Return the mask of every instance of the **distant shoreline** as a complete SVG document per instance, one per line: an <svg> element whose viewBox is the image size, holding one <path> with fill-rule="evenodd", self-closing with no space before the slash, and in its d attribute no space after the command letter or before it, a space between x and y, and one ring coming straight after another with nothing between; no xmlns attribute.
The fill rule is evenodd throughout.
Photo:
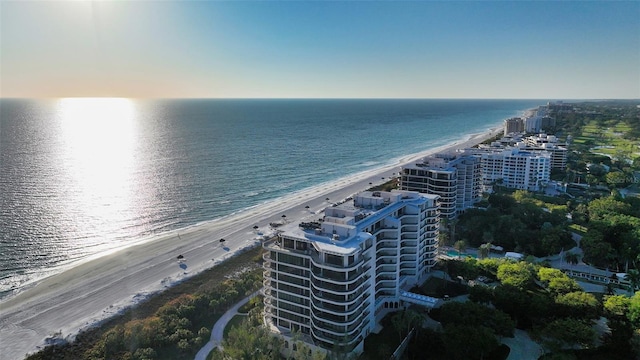
<svg viewBox="0 0 640 360"><path fill-rule="evenodd" d="M40 280L31 287L0 301L0 336L3 340L3 351L0 359L11 359L8 354L23 354L37 350L35 346L42 345L43 339L57 331L61 331L63 337L73 339L78 332L108 318L162 290L176 284L217 264L239 251L260 244L253 225L268 235L268 223L282 220L286 213L286 221L298 221L303 218L315 218L321 210L332 203L341 201L366 188L385 182L393 173L397 174L402 166L434 153L472 147L501 133L501 125L483 133L477 133L442 146L401 157L393 163L333 181L317 185L227 216L183 229L167 232L99 257L84 261L59 273ZM180 264L176 261L176 255L184 255L184 262ZM218 240L225 239L224 245ZM179 236L181 242L174 241Z"/></svg>

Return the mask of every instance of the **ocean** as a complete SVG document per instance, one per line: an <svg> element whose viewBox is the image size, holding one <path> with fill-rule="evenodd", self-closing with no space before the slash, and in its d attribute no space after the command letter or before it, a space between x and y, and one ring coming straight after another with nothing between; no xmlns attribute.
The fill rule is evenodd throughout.
<svg viewBox="0 0 640 360"><path fill-rule="evenodd" d="M20 99L0 99L0 299L39 279L93 256L130 245L160 233L204 223L281 197L292 192L388 164L401 157L433 148L500 125L504 119L522 114L526 109L545 104L547 100L284 100L219 100L203 99L183 100L77 99L40 100Z"/></svg>

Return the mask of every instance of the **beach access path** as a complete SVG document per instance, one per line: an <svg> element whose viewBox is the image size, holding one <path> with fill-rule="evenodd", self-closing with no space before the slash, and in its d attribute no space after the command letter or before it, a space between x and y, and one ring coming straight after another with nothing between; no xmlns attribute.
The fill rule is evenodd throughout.
<svg viewBox="0 0 640 360"><path fill-rule="evenodd" d="M59 332L61 338L72 340L78 332L118 313L127 307L138 303L154 293L186 279L228 258L237 252L257 244L255 226L264 230L268 229L270 223L282 221L285 214L288 222L321 217L324 208L351 196L374 185L384 183L394 174L399 174L402 165L417 161L423 157L438 152L471 147L501 132L501 128L473 136L465 141L459 141L400 159L398 163L348 176L333 182L325 183L208 223L155 237L145 242L87 261L40 281L34 286L0 302L0 360L24 359L25 354L36 351L45 344L45 338ZM183 255L183 259L177 261L177 255Z"/></svg>
<svg viewBox="0 0 640 360"><path fill-rule="evenodd" d="M195 357L195 360L205 360L210 352L221 344L224 337L224 330L229 322L238 312L239 308L246 304L250 299L260 294L261 290L259 290L241 300L230 309L223 314L213 326L210 339L198 352Z"/></svg>

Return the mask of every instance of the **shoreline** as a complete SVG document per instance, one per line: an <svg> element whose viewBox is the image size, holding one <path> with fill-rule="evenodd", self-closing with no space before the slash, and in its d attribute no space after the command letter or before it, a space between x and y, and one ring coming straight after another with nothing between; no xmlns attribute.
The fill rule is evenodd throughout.
<svg viewBox="0 0 640 360"><path fill-rule="evenodd" d="M471 147L502 133L502 126L496 126L486 131L468 135L456 141L420 152L394 159L388 164L304 189L214 220L153 236L126 247L76 263L59 273L40 279L27 288L0 301L0 336L3 340L3 350L0 354L0 359L20 359L44 344L44 338L60 330L62 337L72 340L76 334L105 320L161 291L216 265L246 248L259 245L260 241L252 226L258 225L261 231L268 229L269 222L281 222L283 213L288 221L296 221L308 217L316 217L318 213L331 204L345 199L372 186L385 182L393 172L397 174L402 166L434 153ZM183 261L177 262L176 255L184 255Z"/></svg>

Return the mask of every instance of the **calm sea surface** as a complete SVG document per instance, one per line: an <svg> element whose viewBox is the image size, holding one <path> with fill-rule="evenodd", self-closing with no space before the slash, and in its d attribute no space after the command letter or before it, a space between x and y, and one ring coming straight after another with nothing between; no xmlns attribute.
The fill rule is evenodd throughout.
<svg viewBox="0 0 640 360"><path fill-rule="evenodd" d="M0 298L40 277L59 271L64 266L111 249L122 247L148 236L212 220L282 196L288 193L386 164L404 155L415 153L500 125L503 119L520 114L526 109L545 104L546 100L182 100L61 99L57 100L0 100Z"/></svg>

